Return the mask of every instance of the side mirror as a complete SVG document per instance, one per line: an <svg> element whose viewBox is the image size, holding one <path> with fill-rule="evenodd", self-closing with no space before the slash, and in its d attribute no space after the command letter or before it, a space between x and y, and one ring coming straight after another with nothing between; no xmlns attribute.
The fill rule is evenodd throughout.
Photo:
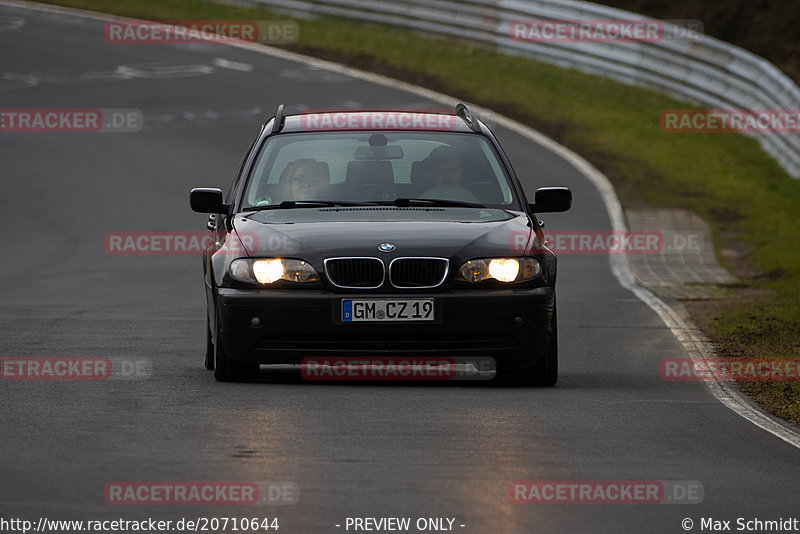
<svg viewBox="0 0 800 534"><path fill-rule="evenodd" d="M229 205L225 204L223 194L221 190L216 188L193 188L190 193L190 205L192 210L199 213L227 214Z"/></svg>
<svg viewBox="0 0 800 534"><path fill-rule="evenodd" d="M572 194L569 188L563 187L547 187L536 189L534 196L534 202L529 205L529 210L534 213L555 212L563 212L570 209L572 201Z"/></svg>

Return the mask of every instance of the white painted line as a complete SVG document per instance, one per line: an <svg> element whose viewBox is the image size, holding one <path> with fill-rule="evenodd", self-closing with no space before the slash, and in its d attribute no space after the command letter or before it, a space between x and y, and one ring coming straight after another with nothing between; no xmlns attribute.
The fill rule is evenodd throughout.
<svg viewBox="0 0 800 534"><path fill-rule="evenodd" d="M697 327L653 293L637 284L628 266L627 258L623 255L611 254L609 260L612 272L622 287L630 291L655 312L683 345L692 361L705 364L707 359L715 356L709 342ZM588 179L598 191L608 212L614 231L626 231L627 227L620 202L609 179L579 155L537 131L518 122L487 109L475 106L474 110L482 117L515 132L563 158ZM253 43L223 43L229 46L246 49L259 53L324 69L365 81L408 92L450 107L461 99L384 76L359 70L336 63ZM709 390L721 403L752 423L800 449L800 433L783 421L767 413L743 395L733 384L720 381L703 382ZM50 6L44 6L18 1L0 0L0 4L15 5L38 10L80 15L103 20L119 20L120 18L97 13Z"/></svg>
<svg viewBox="0 0 800 534"><path fill-rule="evenodd" d="M23 18L15 17L0 17L0 32L17 30L25 25L25 21Z"/></svg>
<svg viewBox="0 0 800 534"><path fill-rule="evenodd" d="M246 63L234 61L223 58L214 58L213 64L218 67L236 71L245 72L250 72L255 68L251 65Z"/></svg>

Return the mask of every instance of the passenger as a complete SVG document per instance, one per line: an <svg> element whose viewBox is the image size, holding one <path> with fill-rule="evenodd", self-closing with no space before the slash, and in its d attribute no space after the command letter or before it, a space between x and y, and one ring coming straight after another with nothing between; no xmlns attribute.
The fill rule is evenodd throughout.
<svg viewBox="0 0 800 534"><path fill-rule="evenodd" d="M429 178L432 186L451 185L461 185L463 174L463 168L460 160L455 150L448 146L440 146L433 150L426 159L428 170L429 168Z"/></svg>
<svg viewBox="0 0 800 534"><path fill-rule="evenodd" d="M287 164L285 168L280 175L279 180L283 194L283 200L322 200L319 195L329 180L326 171L325 164L313 159L298 159Z"/></svg>

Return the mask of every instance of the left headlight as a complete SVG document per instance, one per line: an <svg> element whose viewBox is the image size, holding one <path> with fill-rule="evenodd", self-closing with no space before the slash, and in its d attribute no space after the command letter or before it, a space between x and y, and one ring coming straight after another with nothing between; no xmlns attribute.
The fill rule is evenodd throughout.
<svg viewBox="0 0 800 534"><path fill-rule="evenodd" d="M256 283L265 285L274 283L282 280L297 283L307 283L319 281L319 276L313 267L303 260L278 258L259 259L239 258L230 263L229 272L232 278L238 281L249 283Z"/></svg>
<svg viewBox="0 0 800 534"><path fill-rule="evenodd" d="M460 267L457 279L468 282L480 282L491 279L507 283L528 281L538 276L541 272L541 266L538 260L534 258L526 257L522 258L492 258L474 259L466 262Z"/></svg>

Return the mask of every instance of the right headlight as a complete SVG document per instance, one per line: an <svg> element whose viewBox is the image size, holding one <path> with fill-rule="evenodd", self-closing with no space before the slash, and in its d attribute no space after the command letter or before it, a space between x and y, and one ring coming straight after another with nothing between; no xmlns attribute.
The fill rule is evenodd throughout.
<svg viewBox="0 0 800 534"><path fill-rule="evenodd" d="M282 280L297 283L319 282L319 276L315 269L305 261L297 259L271 258L260 259L240 258L230 263L229 272L232 278L240 282L253 283L268 285Z"/></svg>
<svg viewBox="0 0 800 534"><path fill-rule="evenodd" d="M538 276L541 272L541 265L537 259L529 257L521 258L485 258L469 260L459 268L457 280L476 283L491 279L506 283L521 282L530 280Z"/></svg>

